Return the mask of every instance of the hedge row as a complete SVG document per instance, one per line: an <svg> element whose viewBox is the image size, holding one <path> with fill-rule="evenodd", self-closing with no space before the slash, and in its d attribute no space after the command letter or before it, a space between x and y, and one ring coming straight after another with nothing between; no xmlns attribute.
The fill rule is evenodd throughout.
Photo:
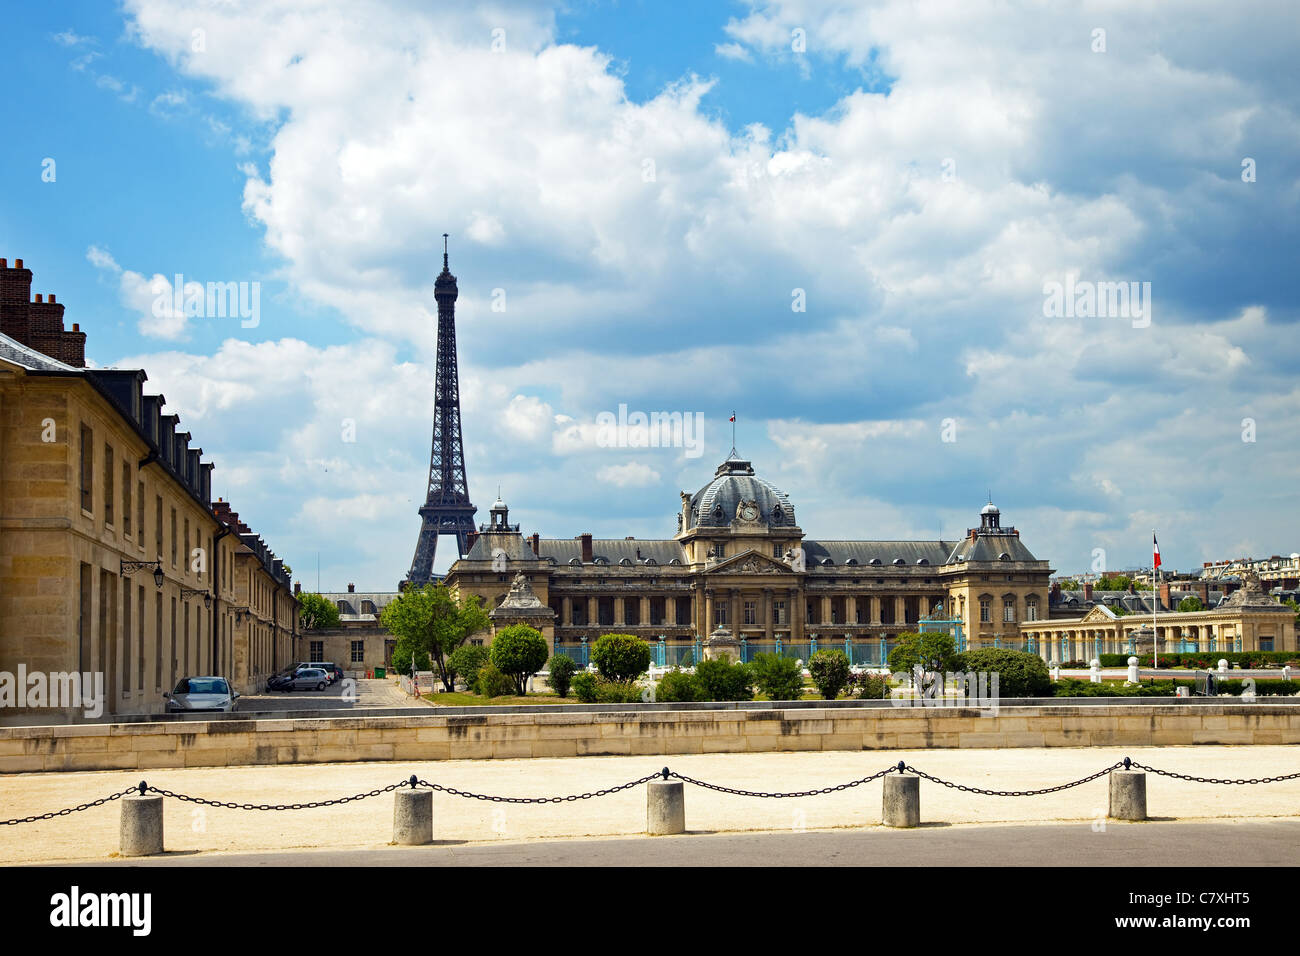
<svg viewBox="0 0 1300 956"><path fill-rule="evenodd" d="M1073 679L1064 679L1053 684L1053 695L1057 697L1140 697L1153 696L1170 697L1175 696L1177 687L1194 688L1194 680L1150 680L1134 685L1110 683L1092 683L1088 681ZM1254 691L1257 696L1290 696L1300 693L1300 680L1283 680L1261 679L1254 681ZM1241 696L1244 684L1244 680L1216 680L1215 691L1217 695Z"/></svg>
<svg viewBox="0 0 1300 956"><path fill-rule="evenodd" d="M1280 665L1300 660L1300 651L1203 652L1193 653L1162 653L1159 657L1158 668L1181 667L1204 669L1215 669L1219 659L1244 667L1258 667L1270 664ZM1101 654L1098 658L1102 667L1122 667L1127 665L1129 654ZM1154 662L1151 654L1138 655L1139 666L1152 667Z"/></svg>

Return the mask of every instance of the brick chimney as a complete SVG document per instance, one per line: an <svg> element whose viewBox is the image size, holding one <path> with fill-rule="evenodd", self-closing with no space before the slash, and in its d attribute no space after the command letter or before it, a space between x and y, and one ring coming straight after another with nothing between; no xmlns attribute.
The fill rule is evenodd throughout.
<svg viewBox="0 0 1300 956"><path fill-rule="evenodd" d="M1091 582L1084 582L1083 587L1085 601L1091 601L1093 596L1093 586Z"/></svg>
<svg viewBox="0 0 1300 956"><path fill-rule="evenodd" d="M1198 585L1198 589L1202 603L1207 609L1210 605L1210 588L1208 580L1202 579Z"/></svg>
<svg viewBox="0 0 1300 956"><path fill-rule="evenodd" d="M1168 581L1162 581L1159 587L1159 597L1161 604L1164 609L1171 609L1171 587Z"/></svg>
<svg viewBox="0 0 1300 956"><path fill-rule="evenodd" d="M581 543L581 559L584 564L592 563L594 559L593 544L592 545L593 537L591 533L583 533L578 536Z"/></svg>
<svg viewBox="0 0 1300 956"><path fill-rule="evenodd" d="M540 556L540 547L539 543L540 537L538 533L534 533L530 536L529 540L532 550L535 556Z"/></svg>
<svg viewBox="0 0 1300 956"><path fill-rule="evenodd" d="M355 583L348 583L347 588L347 593L355 593Z"/></svg>
<svg viewBox="0 0 1300 956"><path fill-rule="evenodd" d="M1061 587L1059 582L1054 582L1051 586L1049 599L1051 603L1059 603L1061 591Z"/></svg>
<svg viewBox="0 0 1300 956"><path fill-rule="evenodd" d="M22 343L27 344L29 329L30 294L32 278L32 272L24 267L23 260L17 258L11 268L6 259L0 259L0 332Z"/></svg>

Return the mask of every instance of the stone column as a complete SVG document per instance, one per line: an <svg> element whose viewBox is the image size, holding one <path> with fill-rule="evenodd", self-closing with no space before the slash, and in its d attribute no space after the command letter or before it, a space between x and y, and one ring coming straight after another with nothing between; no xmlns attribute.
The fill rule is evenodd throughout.
<svg viewBox="0 0 1300 956"><path fill-rule="evenodd" d="M804 629L805 609L804 592L802 588L791 588L789 602L790 607L790 641L799 641L803 639Z"/></svg>
<svg viewBox="0 0 1300 956"><path fill-rule="evenodd" d="M762 608L765 640L770 643L774 641L774 628L773 619L774 615L773 602L773 593L771 588L763 588Z"/></svg>
<svg viewBox="0 0 1300 956"><path fill-rule="evenodd" d="M879 625L883 623L882 618L882 600L878 597L872 596L867 599L869 603L868 608L869 613L868 620L873 624Z"/></svg>
<svg viewBox="0 0 1300 956"><path fill-rule="evenodd" d="M832 623L832 606L833 598L827 595L822 597L821 604L820 622L823 630Z"/></svg>
<svg viewBox="0 0 1300 956"><path fill-rule="evenodd" d="M713 631L715 618L714 609L714 592L712 588L705 588L704 626L700 631L701 638L706 638Z"/></svg>
<svg viewBox="0 0 1300 956"><path fill-rule="evenodd" d="M569 595L562 598L562 606L561 623L564 625L573 625L573 618L572 599Z"/></svg>
<svg viewBox="0 0 1300 956"><path fill-rule="evenodd" d="M614 626L624 626L626 623L624 598L617 595L614 599Z"/></svg>
<svg viewBox="0 0 1300 956"><path fill-rule="evenodd" d="M730 607L728 628L733 636L739 639L740 633L740 629L743 625L741 594L739 589L732 589L729 593L729 605Z"/></svg>
<svg viewBox="0 0 1300 956"><path fill-rule="evenodd" d="M588 607L588 615L587 622L588 626L594 626L598 624L599 620L599 609L598 598L594 596L587 597Z"/></svg>
<svg viewBox="0 0 1300 956"><path fill-rule="evenodd" d="M640 598L640 609L639 622L640 626L646 627L650 626L650 596L644 596Z"/></svg>
<svg viewBox="0 0 1300 956"><path fill-rule="evenodd" d="M895 606L895 624L901 630L905 630L906 618L906 600L904 596L897 596L894 598Z"/></svg>

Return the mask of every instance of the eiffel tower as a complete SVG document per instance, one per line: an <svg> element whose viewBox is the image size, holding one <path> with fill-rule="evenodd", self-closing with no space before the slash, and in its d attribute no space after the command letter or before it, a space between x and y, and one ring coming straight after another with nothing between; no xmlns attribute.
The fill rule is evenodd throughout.
<svg viewBox="0 0 1300 956"><path fill-rule="evenodd" d="M446 234L444 234L444 262L442 271L436 279L434 295L438 306L438 329L434 417L431 457L426 502L419 510L422 522L413 560L405 583L418 588L434 580L433 565L439 535L455 535L459 557L468 553L470 532L475 531L474 518L476 509L470 500L465 470L460 412L454 305L458 295L456 277L449 272Z"/></svg>

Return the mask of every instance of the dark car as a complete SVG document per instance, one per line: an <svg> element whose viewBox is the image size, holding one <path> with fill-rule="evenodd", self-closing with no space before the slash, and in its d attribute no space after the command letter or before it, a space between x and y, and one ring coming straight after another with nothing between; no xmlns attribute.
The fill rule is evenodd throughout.
<svg viewBox="0 0 1300 956"><path fill-rule="evenodd" d="M268 678L267 683L267 690L270 691L278 690L287 692L292 690L291 683L295 673L299 668L296 666L284 669Z"/></svg>

